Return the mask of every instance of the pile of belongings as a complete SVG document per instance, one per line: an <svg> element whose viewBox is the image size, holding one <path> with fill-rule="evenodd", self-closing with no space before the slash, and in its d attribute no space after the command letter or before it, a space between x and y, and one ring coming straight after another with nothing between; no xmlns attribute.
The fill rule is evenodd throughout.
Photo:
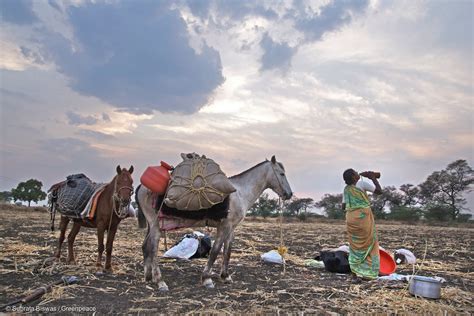
<svg viewBox="0 0 474 316"><path fill-rule="evenodd" d="M347 245L343 245L335 249L325 250L321 250L319 255L315 257L315 260L323 262L326 270L330 272L337 273L342 273L347 274L351 272L350 267L348 260L349 252L349 248Z"/></svg>
<svg viewBox="0 0 474 316"><path fill-rule="evenodd" d="M221 170L217 163L203 155L201 156L195 153L185 154L181 154L183 161L175 167L171 175L171 180L166 197L164 202L168 207L180 210L192 211L196 211L209 208L224 201L227 196L236 190L228 178Z"/></svg>
<svg viewBox="0 0 474 316"><path fill-rule="evenodd" d="M212 247L212 241L209 236L195 230L192 234L187 234L174 246L164 253L163 257L170 258L185 259L202 258L207 256Z"/></svg>
<svg viewBox="0 0 474 316"><path fill-rule="evenodd" d="M83 174L75 174L67 177L65 181L56 184L51 187L49 191L49 197L50 203L54 203L56 205L56 209L63 215L73 218L81 218L81 214L94 192L100 185L91 181L88 177Z"/></svg>
<svg viewBox="0 0 474 316"><path fill-rule="evenodd" d="M397 249L394 253L394 259L397 265L402 264L415 264L416 262L416 258L414 254L409 250L402 248L401 249Z"/></svg>

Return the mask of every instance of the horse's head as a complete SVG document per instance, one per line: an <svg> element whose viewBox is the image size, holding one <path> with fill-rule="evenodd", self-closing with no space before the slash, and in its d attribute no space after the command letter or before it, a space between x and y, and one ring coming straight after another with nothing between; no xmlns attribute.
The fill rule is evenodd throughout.
<svg viewBox="0 0 474 316"><path fill-rule="evenodd" d="M129 169L121 168L119 164L116 169L117 173L115 180L115 184L114 199L120 203L120 207L123 208L128 207L131 201L131 197L134 191L133 184L133 180L131 175L133 172L134 168L132 165Z"/></svg>
<svg viewBox="0 0 474 316"><path fill-rule="evenodd" d="M285 174L285 170L283 164L279 162L277 162L275 156L272 156L271 161L270 160L273 173L270 177L269 187L276 193L284 200L290 199L293 194L290 186Z"/></svg>

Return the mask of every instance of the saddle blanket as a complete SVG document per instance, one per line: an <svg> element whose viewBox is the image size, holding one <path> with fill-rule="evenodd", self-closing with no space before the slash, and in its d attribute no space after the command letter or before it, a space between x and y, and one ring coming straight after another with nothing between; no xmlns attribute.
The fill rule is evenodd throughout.
<svg viewBox="0 0 474 316"><path fill-rule="evenodd" d="M184 228L195 227L198 222L202 222L202 220L190 219L183 218L179 217L170 216L165 214L160 210L158 212L159 226L161 231L169 231L176 230Z"/></svg>
<svg viewBox="0 0 474 316"><path fill-rule="evenodd" d="M107 185L108 184L100 184L96 189L89 200L81 214L81 218L84 219L93 220L95 216L99 197L104 190ZM136 217L136 214L134 209L130 206L127 217Z"/></svg>
<svg viewBox="0 0 474 316"><path fill-rule="evenodd" d="M97 206L98 199L100 195L104 190L107 184L100 184L95 190L92 195L81 214L81 218L84 219L94 220L95 213Z"/></svg>

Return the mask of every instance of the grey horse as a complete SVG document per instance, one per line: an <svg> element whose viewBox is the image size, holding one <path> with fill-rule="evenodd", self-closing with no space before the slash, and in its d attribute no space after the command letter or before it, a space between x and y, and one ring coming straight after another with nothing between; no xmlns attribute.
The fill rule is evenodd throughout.
<svg viewBox="0 0 474 316"><path fill-rule="evenodd" d="M273 156L270 161L266 160L249 169L229 178L236 190L229 197L229 212L226 218L216 221L206 220L200 221L192 226L199 227L208 226L217 227L215 241L210 252L209 258L201 277L202 284L208 288L214 288L214 283L211 278L213 265L223 245L223 259L220 277L225 282L233 282L228 272L228 266L231 254L231 249L234 236L234 231L237 226L245 217L247 211L267 188L271 189L284 200L290 199L293 193L286 177L284 166ZM146 187L142 186L136 192L139 210L146 219L148 231L142 246L144 258L145 280L157 283L160 291L168 291L168 286L162 279L156 256L160 237L159 221L151 202L151 193Z"/></svg>

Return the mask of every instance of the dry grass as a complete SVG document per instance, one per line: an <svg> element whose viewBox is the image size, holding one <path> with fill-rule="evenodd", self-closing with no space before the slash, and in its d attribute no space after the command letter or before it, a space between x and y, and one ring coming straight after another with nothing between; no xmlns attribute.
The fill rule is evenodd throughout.
<svg viewBox="0 0 474 316"><path fill-rule="evenodd" d="M402 247L414 250L420 260L416 274L445 277L441 300L429 300L412 297L407 290L407 284L396 282L372 281L361 284L351 284L349 276L332 274L321 269L305 267L304 260L311 258L322 248L338 246L345 242L345 228L342 222L321 223L315 222L308 223L294 222L284 224L285 244L289 249L287 257L286 273L282 275L282 267L261 263L260 254L279 246L279 228L275 221L246 221L237 229L234 250L231 261L230 271L234 280L233 284L217 283L215 290L202 289L199 284L200 273L205 265L206 259L187 261L161 260L162 273L170 288L170 292L164 293L158 291L156 284L146 284L143 280L143 273L141 245L145 231L138 230L133 219L125 220L119 228L113 254L114 274L96 275L96 239L95 230L82 228L75 245L77 265L65 265L66 248L60 262L49 260L55 249L58 232L49 232L49 217L47 213L9 210L0 210L0 304L4 304L17 296L58 279L63 275L75 275L81 279L80 284L69 286L56 286L39 300L33 303L48 306L73 305L96 306L98 313L128 313L233 314L238 313L269 314L310 312L317 313L347 313L364 314L368 312L383 313L416 314L428 313L435 314L469 314L474 312L472 303L474 278L472 254L473 228L451 228L378 224L381 245L390 251ZM172 244L187 231L168 233L168 244ZM412 274L413 268L405 266L398 273ZM219 271L219 259L214 267ZM160 244L160 254L164 245Z"/></svg>

